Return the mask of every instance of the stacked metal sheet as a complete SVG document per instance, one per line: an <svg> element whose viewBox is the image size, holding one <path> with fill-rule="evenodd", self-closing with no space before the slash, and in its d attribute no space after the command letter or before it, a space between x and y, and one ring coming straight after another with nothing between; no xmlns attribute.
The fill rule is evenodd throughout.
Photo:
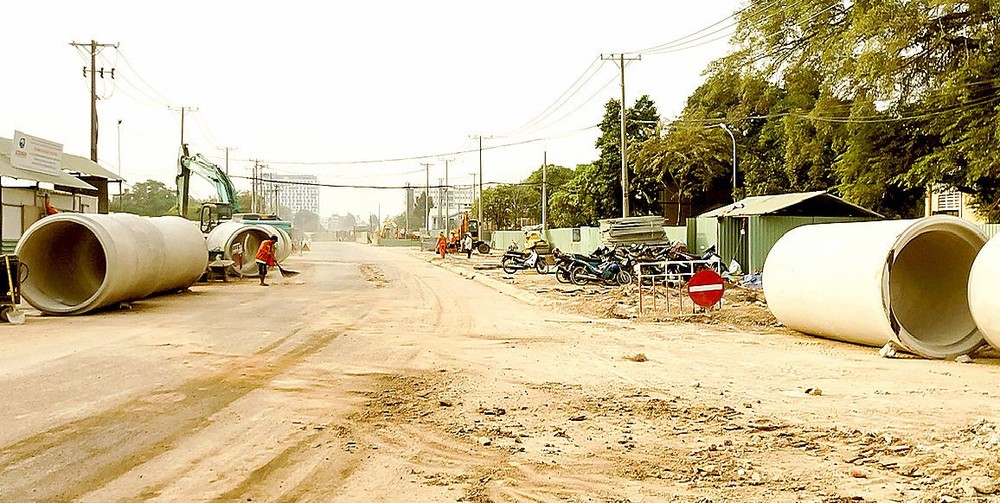
<svg viewBox="0 0 1000 503"><path fill-rule="evenodd" d="M664 229L665 219L659 216L642 216L636 217L605 219L599 221L599 231L603 242L608 245L635 243L644 243L648 244L668 242Z"/></svg>

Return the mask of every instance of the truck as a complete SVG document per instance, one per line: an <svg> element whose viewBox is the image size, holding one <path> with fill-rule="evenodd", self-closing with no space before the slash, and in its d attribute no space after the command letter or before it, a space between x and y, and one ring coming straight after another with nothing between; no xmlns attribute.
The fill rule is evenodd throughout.
<svg viewBox="0 0 1000 503"><path fill-rule="evenodd" d="M221 222L233 220L249 224L265 224L279 227L290 232L292 228L292 224L275 216L256 213L241 213L237 192L232 182L223 170L200 154L190 155L188 147L185 143L180 149L177 162L178 170L176 178L177 190L177 204L179 215L186 218L188 210L189 189L191 174L195 174L213 184L216 190L217 200L203 203L199 212L200 228L203 233L208 233Z"/></svg>

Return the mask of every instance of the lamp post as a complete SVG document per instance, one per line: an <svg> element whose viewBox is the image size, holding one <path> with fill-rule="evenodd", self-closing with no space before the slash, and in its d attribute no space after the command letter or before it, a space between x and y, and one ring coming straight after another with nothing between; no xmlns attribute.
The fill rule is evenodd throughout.
<svg viewBox="0 0 1000 503"><path fill-rule="evenodd" d="M723 122L717 125L722 129L728 133L731 138L732 142L733 149L732 158L732 165L733 179L732 183L733 189L732 188L734 203L736 200L736 171L737 167L736 146L736 142L735 137L731 130Z"/></svg>

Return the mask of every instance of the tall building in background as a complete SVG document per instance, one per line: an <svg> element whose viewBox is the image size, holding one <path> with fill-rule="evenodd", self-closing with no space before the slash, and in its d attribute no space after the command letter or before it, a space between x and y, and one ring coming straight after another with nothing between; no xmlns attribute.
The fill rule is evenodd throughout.
<svg viewBox="0 0 1000 503"><path fill-rule="evenodd" d="M276 213L282 207L289 208L291 215L281 215L286 218L291 218L301 210L306 210L319 215L319 195L318 178L314 175L263 173L261 177L274 182L262 182L265 209L266 208Z"/></svg>

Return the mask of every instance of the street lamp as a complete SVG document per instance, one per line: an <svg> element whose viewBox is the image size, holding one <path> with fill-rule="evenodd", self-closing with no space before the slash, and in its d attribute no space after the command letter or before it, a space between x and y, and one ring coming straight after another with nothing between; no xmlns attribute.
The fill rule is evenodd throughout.
<svg viewBox="0 0 1000 503"><path fill-rule="evenodd" d="M732 188L734 203L736 200L736 171L737 167L736 146L736 142L735 137L730 129L723 123L719 123L718 126L728 133L731 138L733 147L732 161L733 183L732 181L733 189Z"/></svg>

